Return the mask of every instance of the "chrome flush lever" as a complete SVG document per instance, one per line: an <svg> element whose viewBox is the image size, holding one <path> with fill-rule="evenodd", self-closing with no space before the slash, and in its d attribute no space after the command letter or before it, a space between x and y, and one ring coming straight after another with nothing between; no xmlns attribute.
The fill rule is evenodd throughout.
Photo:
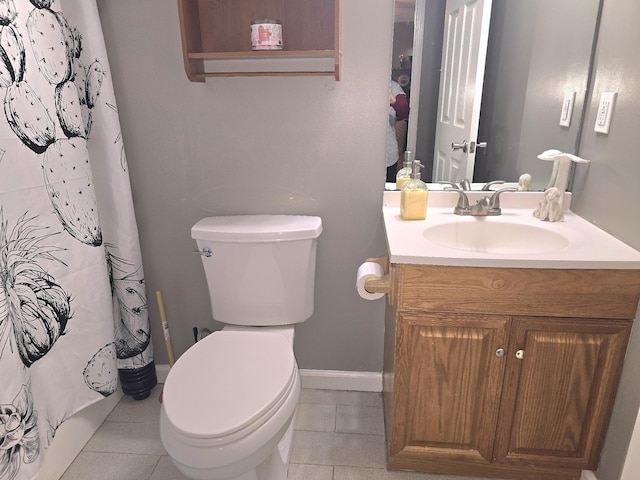
<svg viewBox="0 0 640 480"><path fill-rule="evenodd" d="M212 251L209 247L204 247L200 250L193 250L193 253L199 254L199 255L207 257L211 257L213 252Z"/></svg>

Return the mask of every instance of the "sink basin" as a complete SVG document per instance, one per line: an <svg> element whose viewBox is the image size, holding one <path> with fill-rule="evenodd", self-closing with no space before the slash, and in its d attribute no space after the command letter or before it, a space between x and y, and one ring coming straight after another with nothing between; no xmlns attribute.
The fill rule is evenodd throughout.
<svg viewBox="0 0 640 480"><path fill-rule="evenodd" d="M513 222L492 222L485 218L468 218L461 221L455 221L428 226L423 233L424 238L429 242L444 247L467 251L490 253L503 255L514 254L534 254L554 252L562 250L568 247L570 243L568 239L560 233L537 226Z"/></svg>

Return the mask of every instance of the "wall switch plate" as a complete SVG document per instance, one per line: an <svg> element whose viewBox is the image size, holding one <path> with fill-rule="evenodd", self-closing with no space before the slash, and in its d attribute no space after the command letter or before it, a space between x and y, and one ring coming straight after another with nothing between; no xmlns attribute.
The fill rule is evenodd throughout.
<svg viewBox="0 0 640 480"><path fill-rule="evenodd" d="M571 92L565 92L561 110L560 123L559 121L560 126L568 127L570 126L573 109L576 93L575 91Z"/></svg>
<svg viewBox="0 0 640 480"><path fill-rule="evenodd" d="M594 131L599 133L608 134L615 104L617 96L617 92L602 92L600 98L595 124Z"/></svg>

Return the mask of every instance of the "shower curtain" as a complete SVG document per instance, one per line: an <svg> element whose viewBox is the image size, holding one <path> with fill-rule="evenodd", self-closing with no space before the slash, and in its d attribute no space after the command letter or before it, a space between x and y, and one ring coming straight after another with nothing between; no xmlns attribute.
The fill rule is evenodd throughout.
<svg viewBox="0 0 640 480"><path fill-rule="evenodd" d="M104 42L95 0L0 0L0 95L4 100L0 120L0 480L28 479L35 478L58 427L75 412L115 392L119 379L124 392L143 399L156 384L143 271L126 161Z"/></svg>

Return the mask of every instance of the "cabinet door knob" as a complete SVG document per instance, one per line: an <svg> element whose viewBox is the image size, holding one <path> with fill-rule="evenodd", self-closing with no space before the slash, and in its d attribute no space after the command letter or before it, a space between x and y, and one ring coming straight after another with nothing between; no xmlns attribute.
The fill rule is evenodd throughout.
<svg viewBox="0 0 640 480"><path fill-rule="evenodd" d="M505 356L505 350L502 348L498 348L495 353L497 357L499 357L500 358Z"/></svg>
<svg viewBox="0 0 640 480"><path fill-rule="evenodd" d="M527 353L523 350L518 350L515 355L517 359L522 360L525 358L526 354Z"/></svg>

